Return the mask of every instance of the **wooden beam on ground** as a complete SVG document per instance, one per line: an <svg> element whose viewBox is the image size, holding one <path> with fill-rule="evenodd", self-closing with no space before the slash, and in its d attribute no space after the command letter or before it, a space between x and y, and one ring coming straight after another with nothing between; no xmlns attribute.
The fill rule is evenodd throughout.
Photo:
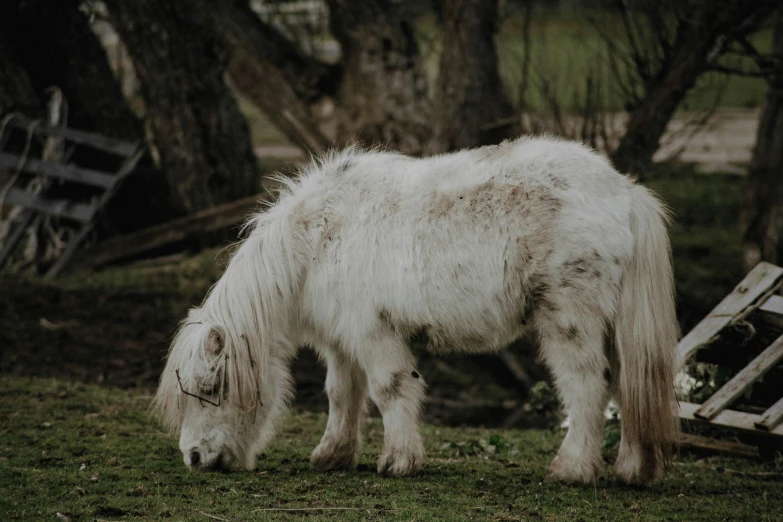
<svg viewBox="0 0 783 522"><path fill-rule="evenodd" d="M679 444L683 447L689 447L719 453L737 455L747 457L760 457L759 452L757 447L746 444L725 440L713 439L708 437L685 433L681 433Z"/></svg>
<svg viewBox="0 0 783 522"><path fill-rule="evenodd" d="M130 234L113 238L96 245L85 253L84 263L95 268L186 239L194 234L224 229L242 223L252 211L256 210L260 205L273 199L273 193L263 193L206 209L178 219L143 229Z"/></svg>
<svg viewBox="0 0 783 522"><path fill-rule="evenodd" d="M714 310L681 340L678 346L678 367L682 366L695 351L707 344L725 327L730 324L749 307L760 299L764 299L783 283L783 268L761 261Z"/></svg>
<svg viewBox="0 0 783 522"><path fill-rule="evenodd" d="M776 340L736 375L725 384L714 394L693 414L697 417L706 420L712 419L738 397L750 386L778 363L783 357L783 335Z"/></svg>

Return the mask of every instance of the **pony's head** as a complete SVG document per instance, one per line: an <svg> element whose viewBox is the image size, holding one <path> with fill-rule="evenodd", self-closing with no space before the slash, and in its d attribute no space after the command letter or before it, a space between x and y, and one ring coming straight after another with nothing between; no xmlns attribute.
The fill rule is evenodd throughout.
<svg viewBox="0 0 783 522"><path fill-rule="evenodd" d="M216 321L202 308L190 310L188 317L182 324L172 344L153 404L153 408L167 427L173 431L180 430L179 446L185 463L190 468L213 469L237 466L253 470L256 458L272 435L290 391L288 371L282 361L272 361L252 347L261 340L251 332L240 332Z"/></svg>

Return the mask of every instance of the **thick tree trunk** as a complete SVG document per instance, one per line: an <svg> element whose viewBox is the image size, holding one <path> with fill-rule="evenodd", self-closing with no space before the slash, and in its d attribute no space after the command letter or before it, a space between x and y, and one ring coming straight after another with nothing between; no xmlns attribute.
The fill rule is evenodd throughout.
<svg viewBox="0 0 783 522"><path fill-rule="evenodd" d="M239 0L221 5L201 3L202 15L211 20L221 38L232 51L228 72L234 86L256 104L268 116L272 123L294 143L306 150L317 152L328 147L330 141L320 132L308 105L323 95L334 95L340 72L339 67L323 64L305 55L294 45L262 21L247 5L247 0Z"/></svg>
<svg viewBox="0 0 783 522"><path fill-rule="evenodd" d="M783 260L783 169L783 61L777 61L777 70L771 78L761 119L758 127L756 144L746 184L745 197L741 218L743 230L743 255L745 266L749 269L762 260L778 264ZM773 39L773 55L783 58L783 14L778 13Z"/></svg>
<svg viewBox="0 0 783 522"><path fill-rule="evenodd" d="M443 27L443 50L433 112L434 127L432 139L428 147L430 152L442 152L498 142L516 132L515 125L495 125L500 120L507 120L512 114L512 108L503 91L497 67L497 56L494 40L498 25L498 2L494 0L442 0L440 4Z"/></svg>
<svg viewBox="0 0 783 522"><path fill-rule="evenodd" d="M658 150L660 139L676 109L699 78L713 61L720 55L733 30L737 29L766 7L759 7L755 2L733 1L725 3L704 2L698 5L698 9L687 17L678 20L677 36L658 74L645 85L646 95L630 112L627 129L612 157L614 164L620 171L641 176L650 168L653 154Z"/></svg>
<svg viewBox="0 0 783 522"><path fill-rule="evenodd" d="M16 44L20 62L27 72L39 97L44 97L46 89L52 86L59 87L68 103L68 125L80 129L95 130L116 138L134 140L143 136L143 126L129 108L108 64L104 50L93 32L85 15L79 11L79 0L30 0L25 2L9 2L0 11L0 30Z"/></svg>
<svg viewBox="0 0 783 522"><path fill-rule="evenodd" d="M190 2L179 0L160 2L153 0L107 0L107 4L112 24L125 44L134 64L145 104L151 143L181 212L191 212L254 193L260 188L260 178L246 123L224 79L227 56L210 27L199 22Z"/></svg>
<svg viewBox="0 0 783 522"><path fill-rule="evenodd" d="M354 141L367 145L383 145L412 154L422 153L430 132L430 108L421 61L412 27L399 11L400 6L391 0L365 0L361 1L327 0L332 32L341 45L343 74L337 98L338 124L338 141L343 144Z"/></svg>
<svg viewBox="0 0 783 522"><path fill-rule="evenodd" d="M15 47L5 39L8 35L0 31L0 121L11 112L20 112L30 117L38 117L41 113L41 104L36 94L29 76L19 62Z"/></svg>

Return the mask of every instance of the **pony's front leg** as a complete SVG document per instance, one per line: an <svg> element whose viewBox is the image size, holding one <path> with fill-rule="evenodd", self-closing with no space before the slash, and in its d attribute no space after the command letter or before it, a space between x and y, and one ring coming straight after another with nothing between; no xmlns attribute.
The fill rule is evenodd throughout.
<svg viewBox="0 0 783 522"><path fill-rule="evenodd" d="M367 398L367 379L362 370L343 355L331 349L321 351L327 363L326 391L329 399L329 413L326 430L319 445L315 448L311 456L311 467L316 470L323 471L352 468L356 467L361 443L360 424L366 412Z"/></svg>
<svg viewBox="0 0 783 522"><path fill-rule="evenodd" d="M373 339L370 343L370 349L363 353L360 360L368 378L370 396L379 409L382 416L384 428L384 447L377 463L378 473L395 476L407 475L419 468L423 463L425 453L418 425L425 386L425 382L416 369L414 358L408 346L399 339L391 337L382 339Z"/></svg>

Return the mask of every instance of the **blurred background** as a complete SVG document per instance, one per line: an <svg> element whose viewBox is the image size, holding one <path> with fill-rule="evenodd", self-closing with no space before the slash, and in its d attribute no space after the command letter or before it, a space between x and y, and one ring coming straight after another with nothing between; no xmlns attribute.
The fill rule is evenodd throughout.
<svg viewBox="0 0 783 522"><path fill-rule="evenodd" d="M379 145L419 157L493 143L525 134L552 134L582 141L608 155L619 170L632 174L661 195L676 213L672 236L681 328L688 332L760 261L779 262L783 221L783 20L779 2L763 0L265 0L105 0L6 0L0 6L0 246L5 249L0 284L0 373L59 377L116 387L154 389L175 325L219 277L241 221L274 186L270 173L290 174L313 154L351 143ZM431 387L425 418L433 422L495 426L546 426L558 422L557 400L532 348L523 341L495 356L435 360L420 352L422 372ZM298 408L326 410L322 368L306 349L295 362ZM62 176L42 174L42 164L57 164L49 172L117 172L124 166L106 150L135 150L129 175L105 193ZM48 200L48 208L96 208L86 227L61 212L34 211L16 204L24 193ZM700 366L694 393L707 394L722 383L719 366ZM76 240L80 247L56 277L43 278ZM765 382L781 377L773 371Z"/></svg>

